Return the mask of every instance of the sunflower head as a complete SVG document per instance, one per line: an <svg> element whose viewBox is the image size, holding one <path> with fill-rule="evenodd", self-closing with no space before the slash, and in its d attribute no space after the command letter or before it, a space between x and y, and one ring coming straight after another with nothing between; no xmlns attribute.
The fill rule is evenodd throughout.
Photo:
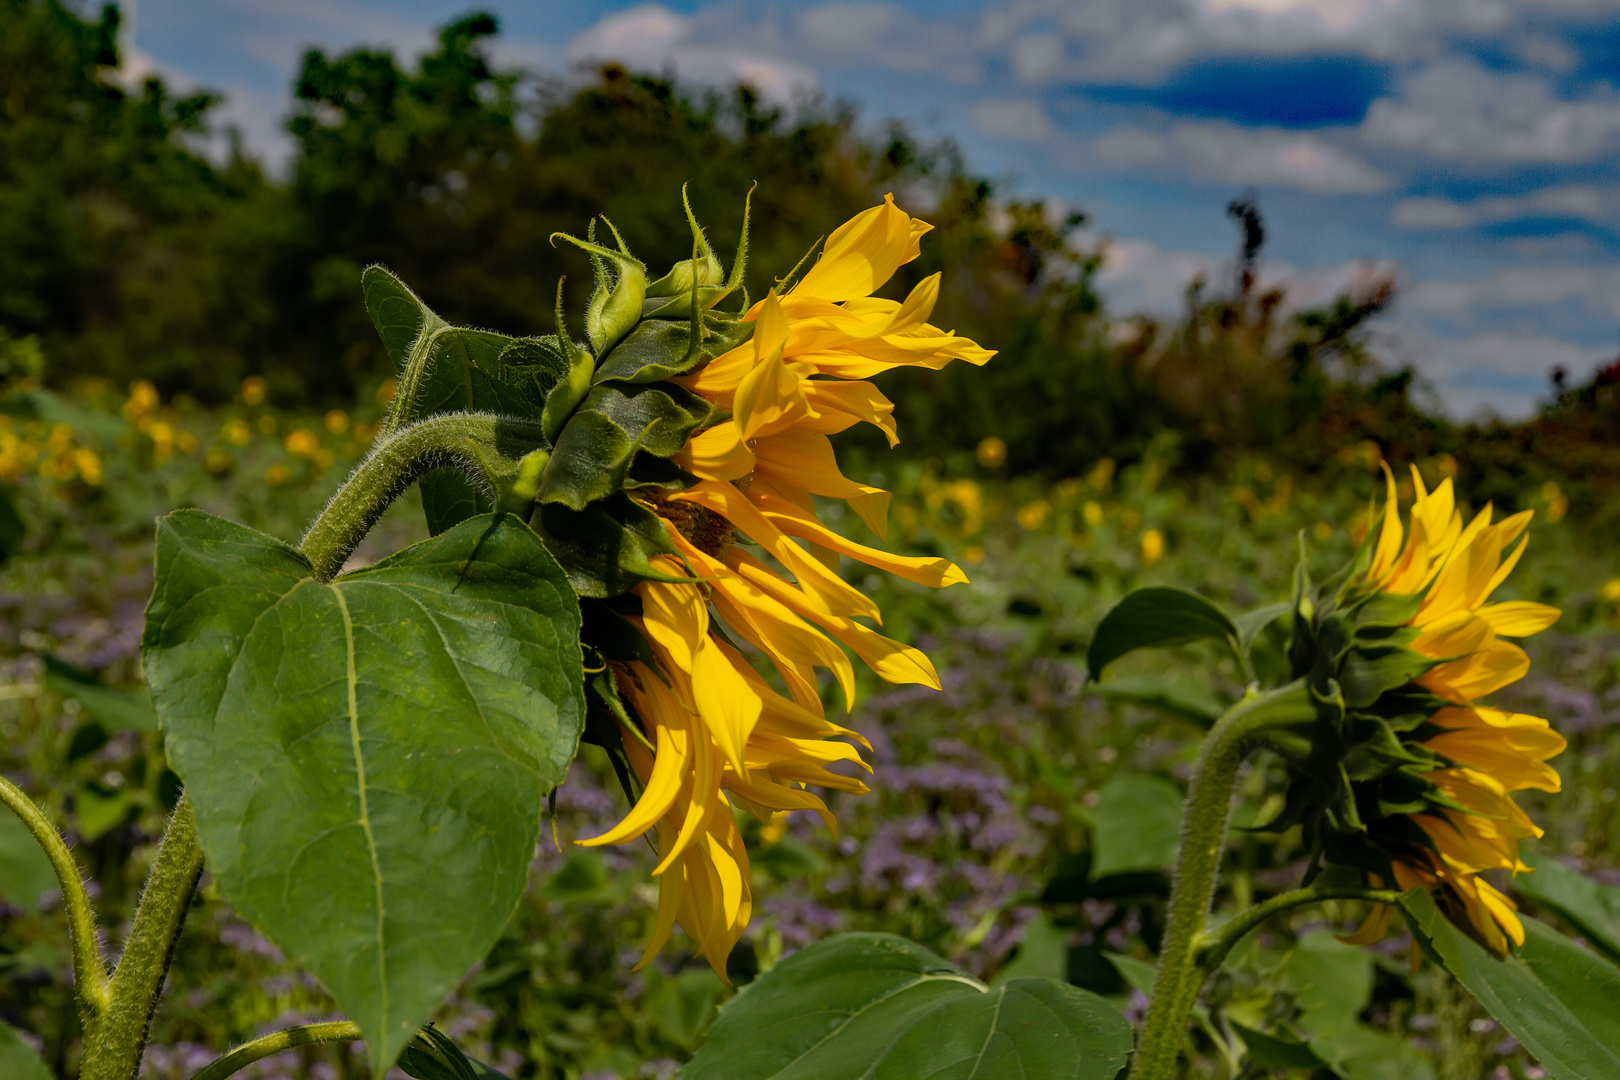
<svg viewBox="0 0 1620 1080"><path fill-rule="evenodd" d="M558 336L535 350L548 365L543 424L549 445L534 490L534 524L567 571L582 604L590 699L586 739L607 749L633 806L621 822L585 845L626 843L649 833L656 838L659 905L644 964L679 926L720 975L752 912L748 857L736 815L739 809L775 828L785 814L809 810L835 831L836 821L816 789L865 792L860 736L827 718L821 673L852 705L856 684L851 653L885 681L939 686L934 667L920 651L880 634L881 611L839 571L847 558L935 587L967 580L944 558L904 558L846 538L821 523L817 499L844 500L878 538L885 534L889 493L842 475L828 437L864 421L898 440L893 404L865 378L898 365L937 368L958 358L982 365L991 353L928 322L938 293L938 274L920 280L902 303L873 296L918 250L928 227L887 198L831 233L821 253L752 305L741 287L747 232L728 276L687 205L692 254L653 282L610 222L613 247L598 243L594 226L585 239L563 238L591 254L598 280L584 316L585 343L572 340L559 301ZM734 309L717 305L741 293Z"/></svg>
<svg viewBox="0 0 1620 1080"><path fill-rule="evenodd" d="M1529 511L1496 522L1490 506L1465 521L1448 479L1431 493L1413 468L1414 501L1403 525L1394 478L1385 467L1387 494L1381 523L1332 590L1314 587L1302 567L1296 578L1294 634L1289 653L1297 677L1306 678L1319 705L1307 752L1296 759L1284 815L1275 825L1301 824L1308 844L1329 861L1357 870L1378 886L1429 887L1456 922L1497 953L1524 936L1511 902L1480 876L1490 871L1525 872L1517 843L1541 832L1515 803L1511 793L1525 789L1558 790L1559 776L1546 762L1566 745L1543 719L1490 707L1479 700L1524 676L1529 658L1513 640L1550 627L1559 611L1525 601L1490 602L1524 551ZM1368 934L1387 921L1387 912L1375 912Z"/></svg>

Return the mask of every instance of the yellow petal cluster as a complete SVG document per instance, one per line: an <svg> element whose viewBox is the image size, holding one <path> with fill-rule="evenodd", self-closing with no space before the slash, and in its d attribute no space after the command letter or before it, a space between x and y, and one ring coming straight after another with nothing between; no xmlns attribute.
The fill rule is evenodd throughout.
<svg viewBox="0 0 1620 1080"><path fill-rule="evenodd" d="M636 588L644 609L635 622L652 647L659 670L638 662L614 665L615 680L642 727L625 733L625 750L645 790L623 822L585 844L625 843L656 827L660 859L658 920L641 962L648 963L678 924L724 980L726 958L746 927L752 906L748 859L732 809L739 805L763 821L783 812L811 810L835 832L837 823L811 786L864 794L864 782L827 768L840 761L867 767L849 739L864 740L826 718L816 669L828 670L851 706L855 692L854 668L845 647L887 682L940 686L929 658L858 620L881 624L879 608L838 573L843 556L936 588L967 580L961 570L945 559L900 557L847 539L820 523L813 496L843 499L879 537L885 536L889 493L843 476L827 437L866 421L897 443L892 403L866 377L897 366L941 367L955 358L981 365L994 354L927 321L938 297L939 275L928 277L901 303L870 296L919 253L919 238L932 227L898 208L891 196L834 231L818 261L787 294L766 296L744 316L756 324L751 339L678 382L730 413L732 418L694 435L675 460L700 482L654 504L679 555L655 564L669 576L698 576L701 584L644 583ZM766 657L788 693L778 693L716 629L718 624Z"/></svg>
<svg viewBox="0 0 1620 1080"><path fill-rule="evenodd" d="M1430 493L1413 467L1415 500L1403 538L1393 477L1386 468L1387 506L1365 583L1388 594L1423 597L1411 624L1419 633L1409 647L1439 663L1417 679L1418 684L1450 703L1429 719L1441 732L1424 743L1452 765L1426 774L1452 806L1411 817L1432 842L1434 850L1393 863L1399 887L1441 888L1460 906L1479 939L1499 953L1525 936L1513 902L1478 875L1493 870L1528 871L1519 856L1519 840L1542 834L1511 797L1519 790L1558 791L1560 776L1545 762L1565 749L1565 740L1542 718L1477 705L1475 701L1518 680L1529 670L1528 656L1508 638L1522 638L1550 627L1561 614L1556 608L1529 602L1489 603L1490 595L1504 582L1525 550L1529 510L1493 524L1489 505L1465 525L1449 479ZM1368 922L1387 925L1388 912L1375 912Z"/></svg>

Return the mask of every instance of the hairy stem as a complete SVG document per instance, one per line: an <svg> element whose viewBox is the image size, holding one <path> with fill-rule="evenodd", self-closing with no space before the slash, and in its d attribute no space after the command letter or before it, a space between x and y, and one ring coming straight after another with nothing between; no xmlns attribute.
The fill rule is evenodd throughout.
<svg viewBox="0 0 1620 1080"><path fill-rule="evenodd" d="M1206 974L1195 961L1203 937L1225 844L1233 790L1240 765L1268 728L1311 721L1316 708L1302 681L1269 693L1249 697L1234 706L1214 724L1201 748L1186 801L1181 841L1153 994L1130 1075L1133 1080L1172 1080L1187 1021Z"/></svg>
<svg viewBox="0 0 1620 1080"><path fill-rule="evenodd" d="M303 536L299 549L310 559L320 580L330 581L390 504L423 474L440 467L456 467L493 492L518 467L516 459L544 443L540 425L527 421L474 412L435 416L382 436L342 485Z"/></svg>
<svg viewBox="0 0 1620 1080"><path fill-rule="evenodd" d="M110 999L104 1014L87 1030L80 1080L133 1080L137 1076L149 1028L203 863L203 856L195 834L190 803L183 798L172 815L146 883L127 943L110 984Z"/></svg>
<svg viewBox="0 0 1620 1080"><path fill-rule="evenodd" d="M1240 913L1213 933L1205 935L1196 953L1196 964L1207 975L1217 970L1234 947L1248 934L1279 913L1295 908L1331 900L1347 899L1364 900L1379 903L1394 903L1400 898L1400 892L1348 886L1343 887L1318 886L1304 888L1277 895Z"/></svg>
<svg viewBox="0 0 1620 1080"><path fill-rule="evenodd" d="M349 1021L334 1021L294 1027L267 1035L244 1044L217 1059L195 1074L192 1080L221 1080L257 1061L295 1047L359 1040L362 1036L358 1025Z"/></svg>
<svg viewBox="0 0 1620 1080"><path fill-rule="evenodd" d="M62 894L68 925L73 967L81 1020L87 1027L108 1008L109 982L91 902L73 855L52 822L28 796L4 777L0 777L0 798L23 822L49 858Z"/></svg>

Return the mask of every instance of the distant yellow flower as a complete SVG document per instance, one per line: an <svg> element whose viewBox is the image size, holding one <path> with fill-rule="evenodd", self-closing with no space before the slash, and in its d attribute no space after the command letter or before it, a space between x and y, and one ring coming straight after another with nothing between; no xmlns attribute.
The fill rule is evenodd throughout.
<svg viewBox="0 0 1620 1080"><path fill-rule="evenodd" d="M266 398L266 382L261 376L250 376L243 380L241 392L244 403L250 406L260 405Z"/></svg>
<svg viewBox="0 0 1620 1080"><path fill-rule="evenodd" d="M1620 602L1620 576L1609 580L1602 586L1601 595L1604 600L1612 602Z"/></svg>
<svg viewBox="0 0 1620 1080"><path fill-rule="evenodd" d="M1018 511L1017 518L1020 527L1027 531L1033 531L1039 528L1044 522L1050 512L1050 504L1044 500L1037 500L1024 506Z"/></svg>
<svg viewBox="0 0 1620 1080"><path fill-rule="evenodd" d="M346 412L340 409L332 409L324 416L324 423L327 430L334 435L344 434L350 427L350 417Z"/></svg>
<svg viewBox="0 0 1620 1080"><path fill-rule="evenodd" d="M746 316L757 323L750 341L716 358L695 374L675 380L729 412L731 418L695 434L675 460L699 479L685 491L649 500L684 561L665 556L654 564L671 577L695 573L704 584L642 583L636 590L644 608L637 622L659 663L661 674L638 662L614 665L615 679L643 728L627 734L623 745L645 791L623 822L585 844L623 843L657 828L660 888L657 921L641 963L650 961L678 923L723 979L726 958L747 925L752 905L747 856L731 810L740 805L765 822L788 810L812 810L833 830L837 824L811 786L862 793L865 783L826 769L838 761L864 766L854 745L834 738L860 736L826 719L814 669L828 669L853 705L854 671L842 643L886 681L940 686L928 657L856 620L882 621L876 604L842 578L837 569L844 556L936 588L967 579L945 558L904 558L848 540L819 522L813 495L845 500L879 538L886 534L889 493L842 475L827 436L866 421L897 443L892 404L865 377L899 366L938 368L957 358L981 365L994 354L926 322L937 298L939 274L923 280L903 303L871 297L901 265L917 256L919 238L931 227L896 207L891 196L833 232L818 263L787 294L765 296ZM716 618L769 659L789 692L779 695L715 629ZM732 541L750 540L792 574L791 581Z"/></svg>
<svg viewBox="0 0 1620 1080"><path fill-rule="evenodd" d="M1005 463L1007 452L1006 443L998 437L991 436L982 440L978 445L976 451L976 458L980 465L987 467L997 467Z"/></svg>
<svg viewBox="0 0 1620 1080"><path fill-rule="evenodd" d="M1165 548L1165 540L1163 534L1157 529L1147 529L1141 536L1141 561L1144 566L1153 567L1163 556Z"/></svg>
<svg viewBox="0 0 1620 1080"><path fill-rule="evenodd" d="M1364 582L1383 593L1423 598L1410 623L1419 633L1408 648L1440 662L1415 682L1447 703L1428 719L1439 732L1423 744L1452 764L1424 775L1455 808L1434 806L1432 812L1408 815L1430 842L1401 852L1392 865L1400 888L1436 888L1457 905L1478 937L1495 952L1504 952L1508 938L1521 944L1525 936L1513 902L1478 876L1490 870L1527 871L1518 853L1519 840L1542 834L1512 799L1511 792L1529 789L1559 791L1560 775L1545 762L1565 749L1565 741L1544 719L1477 705L1475 701L1516 681L1529 670L1528 656L1507 638L1522 638L1548 628L1560 617L1558 609L1528 601L1488 602L1522 556L1529 510L1493 524L1489 506L1465 525L1448 479L1430 494L1415 467L1412 471L1415 499L1404 541L1393 476L1386 472L1388 495L1383 523ZM1388 911L1374 911L1364 929L1371 934L1388 922Z"/></svg>

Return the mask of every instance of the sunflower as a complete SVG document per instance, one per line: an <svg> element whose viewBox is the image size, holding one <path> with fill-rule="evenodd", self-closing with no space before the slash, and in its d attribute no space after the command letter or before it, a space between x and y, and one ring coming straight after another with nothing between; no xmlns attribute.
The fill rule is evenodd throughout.
<svg viewBox="0 0 1620 1080"><path fill-rule="evenodd" d="M1559 791L1560 775L1546 763L1567 745L1544 719L1480 705L1478 700L1522 678L1530 668L1527 655L1509 638L1523 638L1550 627L1561 614L1557 608L1527 601L1490 602L1491 594L1506 580L1525 550L1529 510L1494 523L1489 505L1465 525L1449 479L1430 493L1414 466L1412 476L1416 496L1405 532L1397 514L1395 480L1386 467L1387 511L1368 566L1350 588L1405 599L1417 607L1407 622L1408 649L1425 659L1414 683L1422 698L1438 705L1421 728L1421 743L1439 766L1422 774L1432 791L1422 812L1403 815L1405 831L1418 842L1399 845L1389 867L1400 889L1433 889L1484 945L1501 954L1510 940L1521 945L1525 935L1512 901L1480 876L1492 870L1529 871L1519 856L1519 840L1543 835L1511 796L1521 790ZM1354 941L1375 940L1389 924L1391 910L1386 906L1374 910Z"/></svg>
<svg viewBox="0 0 1620 1080"><path fill-rule="evenodd" d="M857 733L826 719L816 669L829 671L849 707L855 698L855 670L842 644L886 681L940 687L936 671L924 653L881 634L861 619L882 625L879 607L838 573L843 556L935 588L968 580L945 558L903 558L845 538L820 522L814 496L844 500L878 537L885 537L889 493L843 476L828 437L865 421L898 443L892 403L866 378L899 365L939 369L955 358L982 366L994 353L927 322L938 297L939 274L923 279L902 303L873 297L902 264L918 257L920 237L932 227L898 208L891 195L834 231L815 265L782 296L773 292L747 310L753 336L691 374L672 380L729 414L729 419L694 433L674 460L697 480L682 491L641 496L662 521L675 553L654 559L654 568L673 581L644 581L635 588L642 610L630 620L647 640L653 661L614 662L614 682L633 713L624 732L625 754L642 785L641 796L621 823L585 845L617 844L657 830L659 895L657 920L640 964L649 963L679 924L720 976L751 915L749 860L732 810L740 806L762 821L799 809L815 812L834 833L838 823L811 787L865 793L866 783L829 767L844 762L870 772L853 743L865 743ZM778 693L719 628L767 658L787 693Z"/></svg>

